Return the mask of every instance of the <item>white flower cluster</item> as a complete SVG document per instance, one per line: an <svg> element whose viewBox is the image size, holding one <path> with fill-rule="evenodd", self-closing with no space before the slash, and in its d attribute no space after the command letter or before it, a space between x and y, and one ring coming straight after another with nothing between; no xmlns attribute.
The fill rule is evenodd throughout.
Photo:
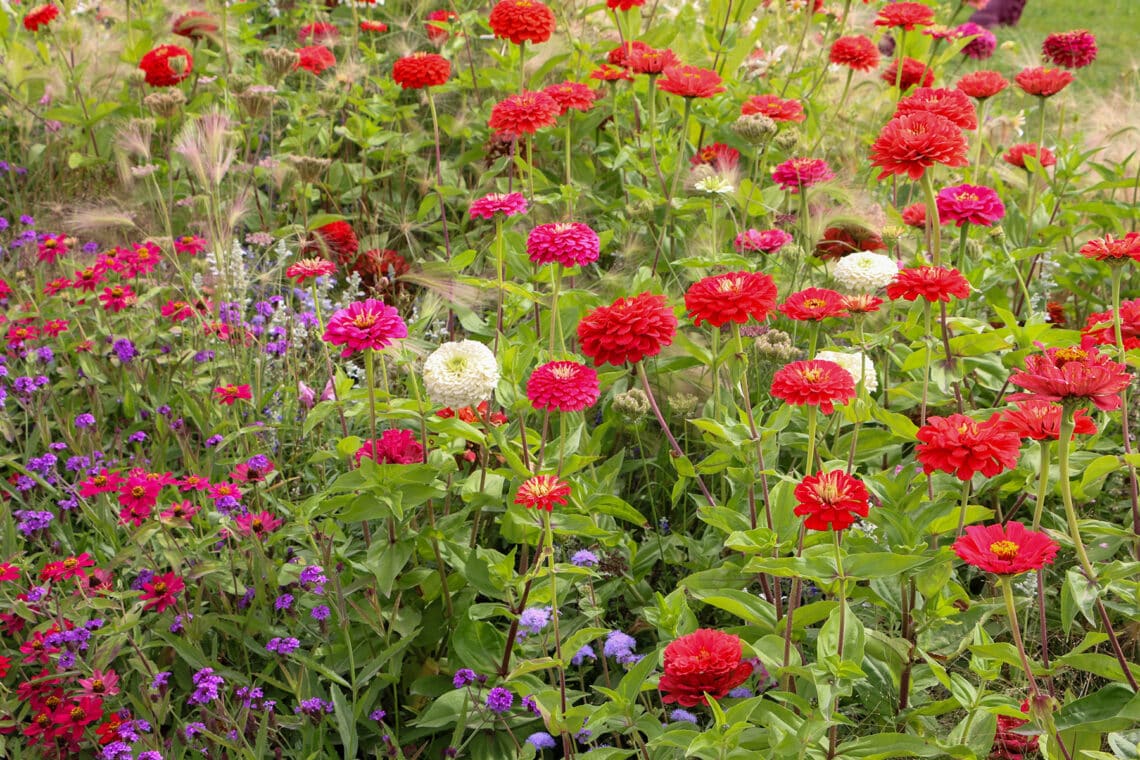
<svg viewBox="0 0 1140 760"><path fill-rule="evenodd" d="M472 340L445 343L428 356L423 365L423 379L427 394L434 403L449 407L473 406L490 397L499 380L499 369L495 356L486 345Z"/></svg>
<svg viewBox="0 0 1140 760"><path fill-rule="evenodd" d="M848 353L833 351L819 351L815 358L819 360L833 362L849 373L858 385L861 376L868 393L874 393L878 388L878 381L876 369L871 359L859 351Z"/></svg>
<svg viewBox="0 0 1140 760"><path fill-rule="evenodd" d="M891 257L868 251L859 251L844 257L836 263L833 273L835 280L846 290L856 293L871 293L893 281L898 274L898 266Z"/></svg>

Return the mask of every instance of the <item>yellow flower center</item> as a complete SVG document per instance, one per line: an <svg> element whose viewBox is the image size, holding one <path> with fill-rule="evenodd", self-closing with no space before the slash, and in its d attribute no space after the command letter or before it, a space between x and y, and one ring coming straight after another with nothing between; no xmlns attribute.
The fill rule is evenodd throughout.
<svg viewBox="0 0 1140 760"><path fill-rule="evenodd" d="M992 553L999 558L1005 560L1010 561L1016 558L1020 548L1017 543L1007 540L1001 540L991 544L989 548Z"/></svg>
<svg viewBox="0 0 1140 760"><path fill-rule="evenodd" d="M1057 366L1062 367L1066 364L1073 361L1081 361L1087 359L1089 355L1087 351L1077 347L1068 347L1057 350L1054 356Z"/></svg>
<svg viewBox="0 0 1140 760"><path fill-rule="evenodd" d="M821 370L817 368L811 368L803 371L801 374L803 380L809 383L817 383L821 381L823 374Z"/></svg>
<svg viewBox="0 0 1140 760"><path fill-rule="evenodd" d="M356 316L353 321L354 326L364 329L372 326L376 323L377 319L376 315L371 313L364 313Z"/></svg>
<svg viewBox="0 0 1140 760"><path fill-rule="evenodd" d="M718 281L718 288L719 292L724 293L738 292L741 290L743 283L743 277L727 277Z"/></svg>
<svg viewBox="0 0 1140 760"><path fill-rule="evenodd" d="M804 299L802 306L808 309L816 309L825 308L827 304L826 300L815 298Z"/></svg>

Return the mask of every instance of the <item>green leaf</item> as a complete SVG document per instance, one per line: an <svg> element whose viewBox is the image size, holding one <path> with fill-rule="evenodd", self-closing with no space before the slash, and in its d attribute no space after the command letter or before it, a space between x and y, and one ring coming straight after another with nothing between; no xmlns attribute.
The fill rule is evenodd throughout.
<svg viewBox="0 0 1140 760"><path fill-rule="evenodd" d="M920 567L931 563L932 559L928 557L896 554L888 552L872 552L851 555L844 560L844 571L848 578L862 580L867 579L900 576L912 572Z"/></svg>
<svg viewBox="0 0 1140 760"><path fill-rule="evenodd" d="M657 651L646 654L639 662L633 665L619 683L616 692L629 704L633 703L643 689L650 672L657 666L658 659Z"/></svg>
<svg viewBox="0 0 1140 760"><path fill-rule="evenodd" d="M1076 729L1082 732L1105 732L1122 730L1133 727L1140 718L1140 695L1135 695L1128 687L1121 683L1114 683L1108 685L1091 695L1064 705L1055 717L1058 730L1065 731Z"/></svg>
<svg viewBox="0 0 1140 760"><path fill-rule="evenodd" d="M352 708L346 701L341 691L337 686L333 685L330 689L336 722L343 746L343 757L348 758L356 758L358 740L355 728L356 723Z"/></svg>
<svg viewBox="0 0 1140 760"><path fill-rule="evenodd" d="M720 593L704 595L694 592L695 597L704 604L724 610L750 624L761 627L766 632L774 632L776 621L775 611L772 605L753 594L736 589L723 589Z"/></svg>
<svg viewBox="0 0 1140 760"><path fill-rule="evenodd" d="M944 746L930 739L907 734L887 733L880 733L873 736L868 736L840 745L838 749L839 756L846 758L861 758L865 760L885 760L889 758L908 757L949 757L958 760L974 760L975 754L970 748L962 745Z"/></svg>

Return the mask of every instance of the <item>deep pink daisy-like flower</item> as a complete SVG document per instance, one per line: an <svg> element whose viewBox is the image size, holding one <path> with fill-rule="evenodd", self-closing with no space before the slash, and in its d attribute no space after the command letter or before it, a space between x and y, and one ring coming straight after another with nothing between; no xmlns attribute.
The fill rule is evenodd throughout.
<svg viewBox="0 0 1140 760"><path fill-rule="evenodd" d="M796 157L783 162L774 168L772 172L773 181L783 189L792 193L797 193L801 190L831 179L835 176L825 160L821 159L802 157Z"/></svg>
<svg viewBox="0 0 1140 760"><path fill-rule="evenodd" d="M844 404L855 397L855 382L853 376L836 363L823 360L796 361L784 366L774 374L771 387L771 395L793 405L817 406L823 414L832 414L835 403Z"/></svg>
<svg viewBox="0 0 1140 760"><path fill-rule="evenodd" d="M936 205L941 223L954 222L959 228L968 223L979 226L991 226L1002 219L1005 213L1005 208L996 191L988 187L965 184L941 189L936 198Z"/></svg>
<svg viewBox="0 0 1140 760"><path fill-rule="evenodd" d="M990 30L971 22L967 22L959 26L956 31L957 38L973 37L962 50L963 55L975 60L984 60L990 58L996 50L997 44L997 38Z"/></svg>
<svg viewBox="0 0 1140 760"><path fill-rule="evenodd" d="M600 391L597 372L584 364L571 361L554 361L542 365L536 368L527 381L527 396L534 409L567 412L580 411L594 405L598 400Z"/></svg>
<svg viewBox="0 0 1140 760"><path fill-rule="evenodd" d="M1120 392L1131 384L1132 378L1125 365L1114 361L1093 347L1083 348L1074 346L1063 348L1051 348L1040 354L1033 354L1026 358L1025 369L1010 376L1011 383L1024 389L1028 392L1009 395L1010 402L1028 398L1059 402L1087 400L1103 411L1113 411L1121 406Z"/></svg>
<svg viewBox="0 0 1140 760"><path fill-rule="evenodd" d="M408 334L407 327L396 309L379 300L370 299L360 302L355 302L333 314L323 336L324 340L334 345L345 346L341 353L341 357L347 357L358 351L367 349L381 350L392 344L395 339L405 338Z"/></svg>
<svg viewBox="0 0 1140 760"><path fill-rule="evenodd" d="M1042 48L1042 54L1045 59L1055 65L1070 69L1078 69L1089 65L1095 61L1098 51L1095 35L1087 30L1075 30L1069 32L1049 34L1044 40Z"/></svg>
<svg viewBox="0 0 1140 760"><path fill-rule="evenodd" d="M1004 526L997 524L986 526L975 525L966 527L964 535L957 539L953 546L955 553L966 562L982 570L1000 575L1016 575L1040 569L1047 564L1051 564L1059 549L1059 545L1042 532L1032 530L1017 522L1010 522Z"/></svg>
<svg viewBox="0 0 1140 760"><path fill-rule="evenodd" d="M847 316L842 295L836 291L829 289L811 287L789 295L784 303L780 304L778 308L788 318L799 321L819 321L829 318Z"/></svg>
<svg viewBox="0 0 1140 760"><path fill-rule="evenodd" d="M143 593L140 598L144 602L143 609L160 613L176 603L178 595L185 587L185 582L181 577L172 572L168 572L154 577L142 585Z"/></svg>
<svg viewBox="0 0 1140 760"><path fill-rule="evenodd" d="M509 217L525 213L528 207L528 202L523 194L515 192L507 194L497 193L489 194L473 202L469 209L469 215L474 218L492 219L496 213L501 213L505 216Z"/></svg>
<svg viewBox="0 0 1140 760"><path fill-rule="evenodd" d="M535 227L527 237L527 252L531 261L537 264L559 263L566 267L584 266L598 260L600 249L600 242L597 233L585 223L549 223Z"/></svg>
<svg viewBox="0 0 1140 760"><path fill-rule="evenodd" d="M739 253L749 252L774 253L778 251L793 240L793 236L783 230L771 229L762 231L750 229L738 234L734 241L734 248Z"/></svg>

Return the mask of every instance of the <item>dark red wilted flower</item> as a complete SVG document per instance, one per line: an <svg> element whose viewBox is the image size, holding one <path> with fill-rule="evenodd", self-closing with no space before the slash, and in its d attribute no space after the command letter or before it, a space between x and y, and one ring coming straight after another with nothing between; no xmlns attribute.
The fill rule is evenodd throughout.
<svg viewBox="0 0 1140 760"><path fill-rule="evenodd" d="M742 646L739 637L712 629L698 629L691 633L676 639L667 646L664 652L664 671L657 686L664 704L677 703L685 708L707 703L707 695L719 700L749 678L753 672L753 665L742 660Z"/></svg>
<svg viewBox="0 0 1140 760"><path fill-rule="evenodd" d="M886 251L887 247L881 236L873 230L854 223L842 223L825 229L822 237L817 243L814 255L824 261L836 260L855 252L862 251Z"/></svg>
<svg viewBox="0 0 1140 760"><path fill-rule="evenodd" d="M509 96L494 105L488 123L494 131L514 136L535 133L538 129L554 125L561 109L557 101L542 91L525 91Z"/></svg>
<svg viewBox="0 0 1140 760"><path fill-rule="evenodd" d="M1015 433L1022 439L1043 440L1059 440L1062 407L1055 403L1034 398L1017 400L1016 408L1002 412L999 418L998 425L1001 429ZM1097 431L1096 423L1087 415L1087 409L1076 409L1074 435L1094 435Z"/></svg>
<svg viewBox="0 0 1140 760"><path fill-rule="evenodd" d="M657 83L658 88L664 91L687 98L708 98L725 91L721 78L714 70L688 65L675 65L665 68L663 77Z"/></svg>
<svg viewBox="0 0 1140 760"><path fill-rule="evenodd" d="M529 478L521 485L513 503L524 505L528 509L532 508L552 512L555 505L565 505L571 492L571 487L559 478L552 475L540 475Z"/></svg>
<svg viewBox="0 0 1140 760"><path fill-rule="evenodd" d="M1025 398L1035 398L1048 401L1066 402L1084 400L1089 401L1103 411L1113 411L1121 406L1120 392L1131 383L1132 377L1125 365L1114 361L1091 346L1084 348L1074 346L1062 348L1049 348L1042 354L1032 354L1025 358L1025 369L1009 377L1011 383L1024 389L1028 392L1009 395L1010 402Z"/></svg>
<svg viewBox="0 0 1140 760"><path fill-rule="evenodd" d="M961 91L942 88L919 87L914 92L900 100L897 106L894 118L910 113L921 111L939 115L948 119L961 129L968 130L976 129L978 125L976 111L968 96Z"/></svg>
<svg viewBox="0 0 1140 760"><path fill-rule="evenodd" d="M1015 144L1003 155L1003 159L1009 164L1023 169L1027 168L1025 157L1030 157L1036 159L1040 166L1044 168L1056 165L1056 159L1054 155L1049 149L1034 143Z"/></svg>
<svg viewBox="0 0 1140 760"><path fill-rule="evenodd" d="M146 53L140 61L138 68L144 72L146 83L154 87L166 87L175 85L187 78L192 70L193 60L189 51L179 46L166 44L158 46Z"/></svg>
<svg viewBox="0 0 1140 760"><path fill-rule="evenodd" d="M450 75L452 69L448 60L437 54L420 52L412 55L400 58L395 61L392 72L393 78L404 89L419 89L445 84Z"/></svg>
<svg viewBox="0 0 1140 760"><path fill-rule="evenodd" d="M806 476L795 488L794 495L798 503L794 510L795 515L807 517L803 525L810 530L830 530L841 531L851 526L858 517L866 517L869 511L868 492L863 482L840 469Z"/></svg>
<svg viewBox="0 0 1140 760"><path fill-rule="evenodd" d="M933 303L939 301L949 302L951 296L963 299L968 298L970 293L970 284L957 269L948 269L943 267L923 266L901 270L894 282L887 286L887 296L892 300L904 299L912 302L922 298Z"/></svg>
<svg viewBox="0 0 1140 760"><path fill-rule="evenodd" d="M491 11L489 18L489 24L496 37L507 39L516 44L527 42L534 44L546 42L551 36L555 26L555 16L550 8L537 0L499 0Z"/></svg>
<svg viewBox="0 0 1140 760"><path fill-rule="evenodd" d="M1123 263L1130 261L1140 263L1140 233L1130 232L1122 238L1116 238L1111 234L1107 234L1102 238L1097 238L1089 241L1080 248L1080 254L1088 258L1113 264Z"/></svg>
<svg viewBox="0 0 1140 760"><path fill-rule="evenodd" d="M980 70L963 75L956 84L956 88L970 97L980 100L985 100L1003 91L1009 86L1009 82L998 72L987 70Z"/></svg>
<svg viewBox="0 0 1140 760"><path fill-rule="evenodd" d="M953 167L967 166L967 144L960 128L944 117L923 111L902 115L890 121L885 125L872 147L872 164L882 169L878 177L882 179L894 175L905 175L914 180L920 179L928 168L937 164Z"/></svg>
<svg viewBox="0 0 1140 760"><path fill-rule="evenodd" d="M916 457L927 474L937 471L947 472L964 481L972 478L974 474L980 472L986 477L993 477L1003 471L1016 467L1020 449L1020 439L1018 435L1002 428L999 414L994 414L987 421L979 422L962 414L953 414L946 417L935 416L928 418L926 424L918 429L916 437L920 443L916 448Z"/></svg>
<svg viewBox="0 0 1140 760"><path fill-rule="evenodd" d="M307 70L317 76L337 63L332 51L321 45L315 45L299 48L295 52L300 56L294 68Z"/></svg>
<svg viewBox="0 0 1140 760"><path fill-rule="evenodd" d="M766 94L753 96L744 102L741 108L741 115L746 116L756 114L764 115L777 122L803 122L806 118L802 104L796 100L782 98L776 95Z"/></svg>
<svg viewBox="0 0 1140 760"><path fill-rule="evenodd" d="M1044 58L1055 65L1070 69L1078 69L1089 65L1095 61L1098 51L1096 39L1094 35L1087 30L1075 30L1069 32L1049 34L1044 40L1042 48L1042 54Z"/></svg>
<svg viewBox="0 0 1140 760"><path fill-rule="evenodd" d="M1017 575L1033 570L1041 570L1045 564L1051 564L1060 546L1043 532L1034 531L1017 522L1010 522L1005 525L995 524L987 526L974 525L965 527L965 534L956 540L953 546L955 553L967 563L984 571L1002 575Z"/></svg>
<svg viewBox="0 0 1140 760"><path fill-rule="evenodd" d="M933 8L920 2L892 2L881 8L873 25L910 31L917 27L933 25L935 19Z"/></svg>
<svg viewBox="0 0 1140 760"><path fill-rule="evenodd" d="M853 376L836 363L822 360L795 361L776 371L771 384L771 395L793 405L818 406L823 414L832 414L835 403L845 404L855 396L855 382Z"/></svg>
<svg viewBox="0 0 1140 760"><path fill-rule="evenodd" d="M779 311L789 318L798 321L820 321L828 318L848 316L843 304L842 295L835 290L811 287L792 294L778 307Z"/></svg>
<svg viewBox="0 0 1140 760"><path fill-rule="evenodd" d="M777 296L776 284L770 276L763 273L741 271L706 277L692 284L685 295L685 306L694 323L698 328L704 321L716 329L730 322L743 324L751 319L763 321L775 307Z"/></svg>
<svg viewBox="0 0 1140 760"><path fill-rule="evenodd" d="M577 331L581 351L598 365L607 363L615 365L640 361L645 357L657 355L663 347L671 344L676 331L677 321L664 296L644 292L632 298L619 298L609 306L598 307L586 315L579 323Z"/></svg>
<svg viewBox="0 0 1140 760"><path fill-rule="evenodd" d="M1043 67L1034 67L1024 69L1016 75L1015 82L1022 90L1028 94L1046 98L1057 94L1074 81L1073 75L1061 69L1055 69Z"/></svg>
<svg viewBox="0 0 1140 760"><path fill-rule="evenodd" d="M921 61L908 57L903 57L901 64L897 58L891 62L881 76L882 80L893 86L898 82L900 89L904 92L915 86L930 87L934 82L934 72ZM900 64L902 71L900 80L899 75Z"/></svg>
<svg viewBox="0 0 1140 760"><path fill-rule="evenodd" d="M869 38L863 35L853 35L838 38L832 45L829 55L829 59L831 63L848 67L853 70L865 72L870 71L878 67L880 60L880 53L874 42Z"/></svg>

